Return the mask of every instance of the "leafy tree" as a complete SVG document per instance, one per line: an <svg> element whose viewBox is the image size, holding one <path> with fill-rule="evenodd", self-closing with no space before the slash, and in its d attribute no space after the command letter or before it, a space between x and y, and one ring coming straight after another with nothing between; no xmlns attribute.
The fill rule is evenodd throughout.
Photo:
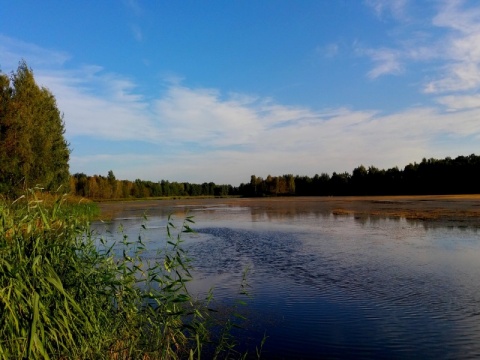
<svg viewBox="0 0 480 360"><path fill-rule="evenodd" d="M367 190L366 188L368 184L367 183L368 172L366 168L362 165L360 165L360 166L354 169L352 173L352 185L354 193L361 195L363 195L367 194Z"/></svg>
<svg viewBox="0 0 480 360"><path fill-rule="evenodd" d="M296 193L295 184L295 179L293 175L294 174L286 174L288 175L284 175L284 177L286 180L287 192L292 195L293 195Z"/></svg>
<svg viewBox="0 0 480 360"><path fill-rule="evenodd" d="M116 178L112 170L111 169L108 173L107 177L109 184L113 186L115 184Z"/></svg>
<svg viewBox="0 0 480 360"><path fill-rule="evenodd" d="M64 123L54 97L48 89L37 86L32 71L23 60L19 65L16 73L12 73L10 78L3 74L0 75L0 191L14 195L23 187L41 186L48 190L54 190L63 184L68 192L69 180L69 159L70 151L64 136Z"/></svg>

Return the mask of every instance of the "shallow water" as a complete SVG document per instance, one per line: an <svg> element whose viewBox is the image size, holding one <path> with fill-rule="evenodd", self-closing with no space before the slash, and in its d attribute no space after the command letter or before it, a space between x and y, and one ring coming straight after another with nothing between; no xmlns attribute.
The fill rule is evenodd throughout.
<svg viewBox="0 0 480 360"><path fill-rule="evenodd" d="M212 286L218 304L232 305L238 296L244 270L248 269L248 306L243 308L249 319L244 325L254 339L249 344L258 344L265 332L268 338L263 349L263 358L271 359L368 358L419 358L423 359L480 358L480 237L477 229L409 222L403 219L373 218L356 218L352 216L334 216L324 212L303 211L300 203L287 208L221 205L218 201L211 205L179 205L177 219L181 220L186 208L194 217L196 234L186 238L185 247L194 260L194 280L189 289L202 297ZM154 257L165 236L166 213L157 212L149 220L142 236L150 250L149 256ZM113 234L121 223L127 235L137 237L143 220L134 216L116 220L106 225ZM104 225L95 224L100 230Z"/></svg>

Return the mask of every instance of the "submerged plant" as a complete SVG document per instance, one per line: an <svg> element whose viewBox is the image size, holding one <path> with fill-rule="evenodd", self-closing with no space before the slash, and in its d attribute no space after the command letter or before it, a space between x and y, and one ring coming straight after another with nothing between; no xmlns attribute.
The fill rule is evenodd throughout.
<svg viewBox="0 0 480 360"><path fill-rule="evenodd" d="M200 359L206 347L215 349L211 353L216 358L231 358L244 356L234 350L238 341L228 335L234 323L227 320L217 340L211 328L213 322L209 305L210 296L204 301L197 301L188 293L186 285L191 279L190 260L182 247L182 234L191 232L192 217L186 217L181 227L176 227L172 219L168 218L165 246L153 261L144 256L146 248L141 234L133 242L125 234L120 242L112 244L91 232L88 219L95 210L91 204L73 205L67 203L65 197L58 197L47 204L32 191L10 205L6 201L0 202L0 359L26 358L37 359L105 359L176 359L183 358Z"/></svg>

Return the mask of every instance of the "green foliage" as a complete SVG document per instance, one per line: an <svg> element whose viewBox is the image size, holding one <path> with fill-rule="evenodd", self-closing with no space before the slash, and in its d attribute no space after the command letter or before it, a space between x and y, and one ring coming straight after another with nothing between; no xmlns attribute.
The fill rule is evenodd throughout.
<svg viewBox="0 0 480 360"><path fill-rule="evenodd" d="M298 176L286 175L273 177L269 175L266 179L252 175L249 184L241 184L236 192L244 196L283 196L287 195L310 196L355 195L397 195L462 194L480 193L480 157L473 154L468 156L459 156L454 159L448 157L444 159L424 159L419 163L409 164L402 170L396 167L385 170L370 166L367 170L366 166L361 165L353 170L352 174L347 172L339 173L316 175L312 178L305 176Z"/></svg>
<svg viewBox="0 0 480 360"><path fill-rule="evenodd" d="M71 176L70 182L71 192L78 196L82 196L94 199L114 199L137 198L160 197L204 196L209 196L224 197L230 195L234 195L234 188L230 185L217 185L213 182L209 183L198 184L171 182L163 180L158 182L148 181L137 179L134 182L126 180L117 180L112 170L109 170L107 177L98 175L88 176L82 173L78 173Z"/></svg>
<svg viewBox="0 0 480 360"><path fill-rule="evenodd" d="M424 159L419 163L409 164L402 170L396 167L385 170L371 166L367 168L361 165L353 170L351 174L347 172L339 173L334 172L331 176L325 173L311 177L288 174L280 176L274 176L268 175L266 179L252 175L248 184L241 184L238 188L230 185L217 185L213 182L200 184L181 183L165 181L154 182L137 179L133 182L125 180L117 180L111 170L107 177L95 175L76 174L71 177L71 188L75 195L98 199L109 199L155 197L196 196L229 196L233 195L252 196L298 196L379 195L400 195L480 193L480 157L473 154L468 156L460 156L454 159L450 158L440 159Z"/></svg>
<svg viewBox="0 0 480 360"><path fill-rule="evenodd" d="M23 188L39 185L48 190L56 190L60 185L68 186L69 174L69 168L68 164L70 151L64 136L65 129L62 117L57 107L55 98L47 89L39 87L35 82L32 70L28 68L26 62L21 62L18 67L17 72L12 74L10 78L0 73L0 192L12 196L21 192Z"/></svg>
<svg viewBox="0 0 480 360"><path fill-rule="evenodd" d="M187 291L186 284L190 279L190 260L182 248L182 234L191 232L192 218L188 217L178 230L172 220L168 218L166 243L156 261L142 255L146 249L141 234L134 242L125 235L120 243L110 244L90 231L88 219L96 208L90 204L68 205L63 196L46 203L30 191L10 205L0 201L0 359L96 359L159 359L200 358L206 345L214 347L215 358L232 358L243 356L234 350L236 342L224 333L218 340L208 327L212 322L207 302L196 302Z"/></svg>

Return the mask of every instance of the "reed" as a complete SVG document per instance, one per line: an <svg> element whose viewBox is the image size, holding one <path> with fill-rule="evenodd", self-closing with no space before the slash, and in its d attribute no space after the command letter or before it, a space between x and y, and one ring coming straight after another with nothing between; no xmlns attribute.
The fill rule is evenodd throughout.
<svg viewBox="0 0 480 360"><path fill-rule="evenodd" d="M118 243L111 244L91 231L89 221L98 211L93 203L73 203L64 196L46 199L32 190L14 202L0 201L0 359L178 359L182 358L201 359L205 347L214 347L214 358L246 357L235 351L236 341L223 334L218 340L209 326L213 323L209 306L209 297L204 301L194 300L187 290L186 283L191 280L190 260L182 247L182 234L191 232L192 217L187 217L179 228L169 217L164 249L153 261L142 256L146 249L141 234L133 241L126 236Z"/></svg>

